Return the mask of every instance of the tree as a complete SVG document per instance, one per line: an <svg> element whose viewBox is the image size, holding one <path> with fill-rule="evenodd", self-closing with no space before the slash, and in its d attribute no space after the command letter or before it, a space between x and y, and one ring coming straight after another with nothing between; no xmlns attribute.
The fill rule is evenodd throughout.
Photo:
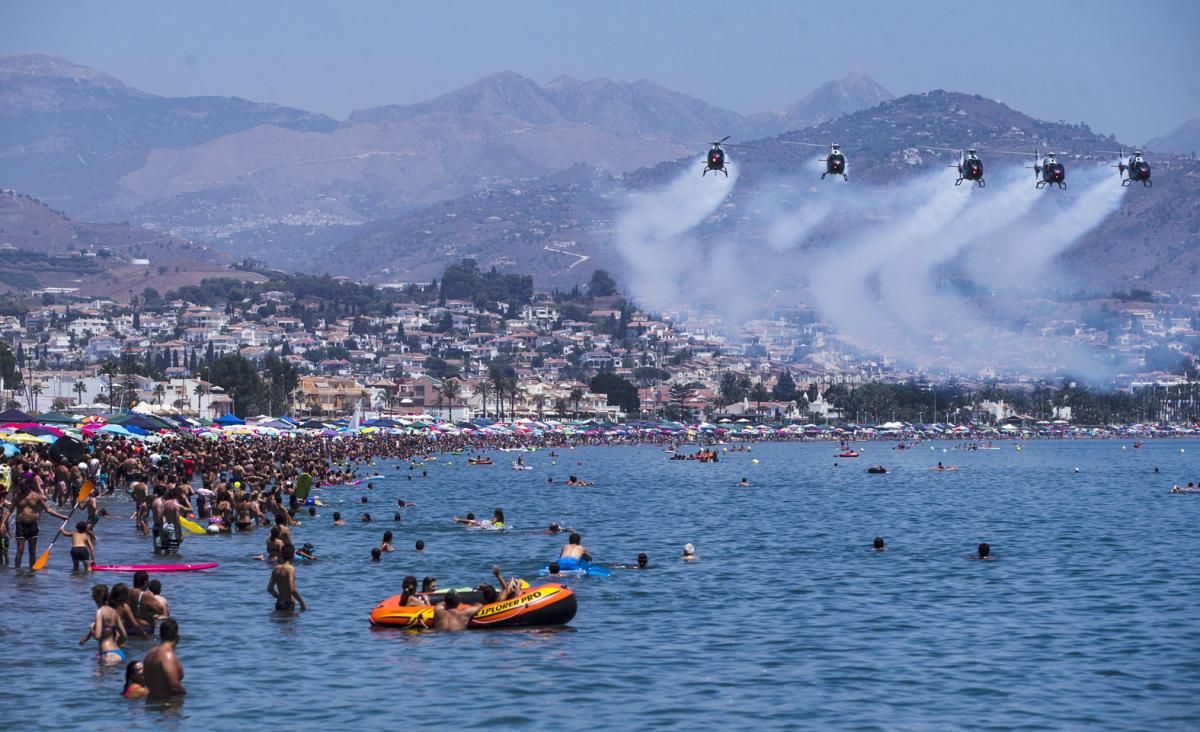
<svg viewBox="0 0 1200 732"><path fill-rule="evenodd" d="M82 380L78 380L73 384L72 389L75 393L77 397L77 403L82 403L83 397L87 390L86 384Z"/></svg>
<svg viewBox="0 0 1200 732"><path fill-rule="evenodd" d="M606 394L606 403L612 406L618 406L626 413L632 415L640 412L640 402L637 391L637 387L631 382L610 372L603 372L594 377L589 386L592 392Z"/></svg>
<svg viewBox="0 0 1200 732"><path fill-rule="evenodd" d="M544 408L547 402L547 398L544 393L539 393L534 396L533 402L537 412L538 421L542 421L544 417Z"/></svg>
<svg viewBox="0 0 1200 732"><path fill-rule="evenodd" d="M107 400L110 406L115 405L113 383L113 378L118 374L118 367L115 361L109 360L101 368L99 373L108 377L108 393Z"/></svg>
<svg viewBox="0 0 1200 732"><path fill-rule="evenodd" d="M197 397L196 412L198 416L201 414L201 398L209 393L208 387L202 383L198 383L193 389L193 394Z"/></svg>
<svg viewBox="0 0 1200 732"><path fill-rule="evenodd" d="M460 396L462 392L462 388L459 381L452 379L444 382L439 389L439 403L443 397L449 402L449 417L453 418L453 411L454 403Z"/></svg>
<svg viewBox="0 0 1200 732"><path fill-rule="evenodd" d="M720 377L718 389L724 403L729 404L743 401L749 394L750 386L748 377L744 375L739 375L733 372L725 371Z"/></svg>
<svg viewBox="0 0 1200 732"><path fill-rule="evenodd" d="M164 384L160 383L156 383L153 389L153 394L157 404L161 405L166 393L166 388Z"/></svg>
<svg viewBox="0 0 1200 732"><path fill-rule="evenodd" d="M779 376L771 392L772 398L778 401L790 402L796 400L796 385L789 371L784 371Z"/></svg>
<svg viewBox="0 0 1200 732"><path fill-rule="evenodd" d="M578 387L575 387L570 390L569 398L574 408L574 418L578 420L579 414L579 405L584 395L583 390Z"/></svg>
<svg viewBox="0 0 1200 732"><path fill-rule="evenodd" d="M761 402L766 401L770 399L770 394L763 383L760 381L754 383L748 394L748 398L756 403L756 409L761 409Z"/></svg>
<svg viewBox="0 0 1200 732"><path fill-rule="evenodd" d="M480 398L482 403L483 417L485 420L487 417L487 401L491 393L491 388L487 380L481 380L475 388L475 392Z"/></svg>
<svg viewBox="0 0 1200 732"><path fill-rule="evenodd" d="M33 381L28 387L29 399L29 407L35 414L38 410L38 398L43 392L43 388L41 384Z"/></svg>
<svg viewBox="0 0 1200 732"><path fill-rule="evenodd" d="M14 388L19 387L22 382L22 376L15 355L6 343L0 341L0 379L7 388Z"/></svg>
<svg viewBox="0 0 1200 732"><path fill-rule="evenodd" d="M605 297L617 294L617 287L614 279L605 269L596 269L593 273L588 286L588 290L591 295L598 297Z"/></svg>
<svg viewBox="0 0 1200 732"><path fill-rule="evenodd" d="M239 355L229 354L217 359L206 371L205 380L222 388L233 400L235 414L240 418L263 410L262 398L264 393L263 384L256 369L251 362Z"/></svg>

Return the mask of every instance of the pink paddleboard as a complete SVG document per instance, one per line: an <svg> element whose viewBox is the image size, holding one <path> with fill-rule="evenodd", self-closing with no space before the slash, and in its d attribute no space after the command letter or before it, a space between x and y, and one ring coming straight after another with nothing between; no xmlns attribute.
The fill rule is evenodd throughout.
<svg viewBox="0 0 1200 732"><path fill-rule="evenodd" d="M218 563L215 562L188 564L166 564L126 565L92 565L92 571L110 571L129 572L144 571L151 573L193 571L210 569L218 567Z"/></svg>

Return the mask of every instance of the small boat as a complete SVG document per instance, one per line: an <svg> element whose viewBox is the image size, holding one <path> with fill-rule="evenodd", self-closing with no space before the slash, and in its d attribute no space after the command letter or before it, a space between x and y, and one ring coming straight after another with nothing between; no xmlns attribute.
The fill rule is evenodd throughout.
<svg viewBox="0 0 1200 732"><path fill-rule="evenodd" d="M885 474L889 471L884 466L880 465L875 465L868 468L866 472L873 474Z"/></svg>
<svg viewBox="0 0 1200 732"><path fill-rule="evenodd" d="M859 457L859 453L854 451L844 451L837 454L836 457L843 458L855 458Z"/></svg>
<svg viewBox="0 0 1200 732"><path fill-rule="evenodd" d="M468 623L468 629L513 628L564 625L574 618L577 611L577 601L571 589L559 584L551 583L527 589L515 598L485 605L474 614ZM434 625L434 609L427 605L410 606L398 604L402 595L395 595L380 602L370 613L370 624L374 626L420 629L431 629ZM477 602L481 599L477 593L460 593L464 602ZM436 603L440 598L431 595L430 600Z"/></svg>
<svg viewBox="0 0 1200 732"><path fill-rule="evenodd" d="M488 458L468 458L468 464L473 465L492 465L493 463L492 459Z"/></svg>

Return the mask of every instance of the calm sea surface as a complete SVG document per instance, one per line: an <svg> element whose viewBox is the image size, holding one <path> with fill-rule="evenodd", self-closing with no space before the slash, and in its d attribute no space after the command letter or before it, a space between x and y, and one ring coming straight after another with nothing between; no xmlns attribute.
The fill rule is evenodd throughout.
<svg viewBox="0 0 1200 732"><path fill-rule="evenodd" d="M429 723L471 728L693 729L710 722L767 728L858 729L1200 729L1200 495L1168 495L1170 484L1200 479L1200 442L1153 441L1136 451L1126 441L1005 443L997 451L959 452L949 442L898 452L888 443L868 443L861 459L836 461L832 444L762 445L713 465L673 462L654 447L564 449L554 466L546 450L523 456L535 471L511 471L516 454L496 453L493 467L467 467L464 457L444 456L407 481L407 465L383 461L375 488L324 488L325 509L293 531L297 544L314 543L321 560L298 568L298 584L311 610L298 616L276 615L266 590L269 568L250 557L261 552L267 531L186 539L181 553L187 561L220 561L217 571L159 575L183 635L178 649L189 693L182 705L164 710L121 698L123 668L97 668L94 642L78 647L92 615L91 584L131 580L112 573L72 574L67 540L56 546L48 571L35 575L0 568L0 640L7 660L0 688L0 729L67 729L406 728ZM436 575L443 587L486 581L493 563L532 580L565 539L537 533L555 519L577 528L599 563L632 563L641 550L650 555L652 570L574 581L580 612L567 629L440 634L371 630L366 616L378 600L399 592L403 575ZM102 501L114 517L98 525L99 557L104 563L153 563L149 542L135 536L126 497ZM466 531L449 522L454 513L485 515L502 506L515 532ZM398 550L373 564L368 554L390 528ZM996 561L968 560L982 540L991 543ZM571 472L597 483L585 489L560 485ZM938 459L962 467L957 473L929 473ZM686 542L695 543L698 562L678 560ZM392 520L397 497L418 503ZM126 651L139 658L150 644L132 639ZM351 519L349 526L331 527L333 509ZM887 552L868 551L875 535L886 538ZM893 470L884 476L865 473L877 461ZM58 524L44 520L43 539ZM376 522L356 521L365 509Z"/></svg>

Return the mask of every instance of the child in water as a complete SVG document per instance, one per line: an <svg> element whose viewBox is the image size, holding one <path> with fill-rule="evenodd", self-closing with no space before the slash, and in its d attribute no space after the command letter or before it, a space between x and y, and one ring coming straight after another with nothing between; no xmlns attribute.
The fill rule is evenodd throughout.
<svg viewBox="0 0 1200 732"><path fill-rule="evenodd" d="M73 564L73 571L85 570L90 572L93 561L94 545L87 521L79 521L75 527L75 531L68 531L64 528L59 529L61 535L71 537L72 545L70 552Z"/></svg>

